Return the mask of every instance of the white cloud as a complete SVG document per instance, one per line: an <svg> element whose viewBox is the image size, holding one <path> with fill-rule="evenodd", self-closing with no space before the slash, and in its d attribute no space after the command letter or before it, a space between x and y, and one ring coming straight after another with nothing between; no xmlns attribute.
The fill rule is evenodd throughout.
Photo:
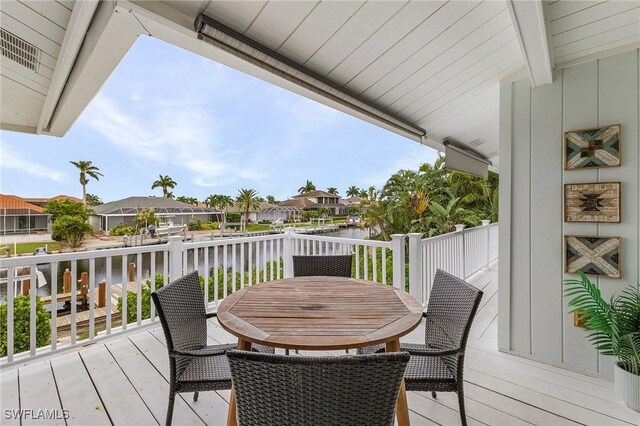
<svg viewBox="0 0 640 426"><path fill-rule="evenodd" d="M5 144L3 144L0 159L0 165L2 169L11 169L16 170L34 177L41 178L61 182L65 181L65 174L45 166L26 159L11 148Z"/></svg>

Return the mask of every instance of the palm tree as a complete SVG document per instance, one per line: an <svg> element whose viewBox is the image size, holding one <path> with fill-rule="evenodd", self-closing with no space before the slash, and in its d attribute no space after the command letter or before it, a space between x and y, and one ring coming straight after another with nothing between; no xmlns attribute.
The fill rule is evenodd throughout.
<svg viewBox="0 0 640 426"><path fill-rule="evenodd" d="M245 233L247 229L249 211L254 210L258 210L260 206L260 203L257 191L253 189L240 189L236 198L237 203L239 208L245 213L244 224Z"/></svg>
<svg viewBox="0 0 640 426"><path fill-rule="evenodd" d="M346 194L347 197L359 196L360 192L360 189L357 187L353 185L347 189Z"/></svg>
<svg viewBox="0 0 640 426"><path fill-rule="evenodd" d="M266 199L268 203L276 205L279 203L275 198L273 195L267 195Z"/></svg>
<svg viewBox="0 0 640 426"><path fill-rule="evenodd" d="M199 203L198 202L197 198L193 197L184 196L180 196L176 198L176 200L181 202L193 205L197 205Z"/></svg>
<svg viewBox="0 0 640 426"><path fill-rule="evenodd" d="M163 197L168 198L173 198L173 194L167 189L174 189L177 184L170 176L166 175L159 174L159 179L153 182L151 189L162 188L163 193Z"/></svg>
<svg viewBox="0 0 640 426"><path fill-rule="evenodd" d="M435 227L429 230L429 236L451 232L455 230L455 224L467 224L475 226L479 224L478 218L474 211L465 209L465 208L459 206L460 198L452 198L445 207L437 202L433 201L427 206L432 214L430 220Z"/></svg>
<svg viewBox="0 0 640 426"><path fill-rule="evenodd" d="M307 180L304 186L303 186L298 189L298 193L301 194L308 192L310 192L316 190L316 186L309 180Z"/></svg>
<svg viewBox="0 0 640 426"><path fill-rule="evenodd" d="M87 193L85 199L86 199L88 204L92 206L97 206L103 204L103 203L99 196L94 194Z"/></svg>
<svg viewBox="0 0 640 426"><path fill-rule="evenodd" d="M226 222L226 209L230 206L234 204L232 197L226 195L218 194L211 194L204 201L207 206L211 208L219 209L224 211L224 222Z"/></svg>
<svg viewBox="0 0 640 426"><path fill-rule="evenodd" d="M338 195L338 192L337 188L333 187L329 187L328 189L327 187L327 192L331 194Z"/></svg>
<svg viewBox="0 0 640 426"><path fill-rule="evenodd" d="M87 205L86 195L86 186L89 182L89 178L93 178L99 181L99 176L103 176L99 171L99 167L92 165L92 161L71 161L69 162L79 169L80 173L79 181L82 186L83 195L82 198L84 204Z"/></svg>

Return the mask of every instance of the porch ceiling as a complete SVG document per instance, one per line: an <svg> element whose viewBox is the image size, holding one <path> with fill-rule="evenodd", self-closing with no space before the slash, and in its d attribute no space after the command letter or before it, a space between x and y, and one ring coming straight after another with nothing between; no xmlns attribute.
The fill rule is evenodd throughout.
<svg viewBox="0 0 640 426"><path fill-rule="evenodd" d="M4 129L61 136L66 133L141 33L150 35L255 76L366 120L372 120L196 39L192 24L199 13L203 13L329 80L387 112L400 117L424 129L428 137L427 144L440 149L442 139L450 138L468 145L497 163L498 148L499 80L526 67L533 74L549 75L551 67L558 68L640 46L640 14L637 2L609 1L543 2L536 8L528 8L502 1L413 1L409 2L319 1L105 1L99 3L64 1L0 1L2 28L29 42L41 51L38 71L31 70L2 55L1 124Z"/></svg>

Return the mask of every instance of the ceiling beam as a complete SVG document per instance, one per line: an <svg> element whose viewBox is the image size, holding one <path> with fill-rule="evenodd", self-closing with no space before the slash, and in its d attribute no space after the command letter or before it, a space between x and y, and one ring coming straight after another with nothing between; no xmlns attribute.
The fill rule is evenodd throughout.
<svg viewBox="0 0 640 426"><path fill-rule="evenodd" d="M508 0L507 3L511 18L520 43L523 55L525 59L531 80L534 87L553 83L552 71L554 67L554 62L550 42L551 40L548 28L544 2L540 0Z"/></svg>
<svg viewBox="0 0 640 426"><path fill-rule="evenodd" d="M130 13L114 1L101 1L98 7L88 30L55 109L49 127L44 133L56 136L64 136L78 117L96 95L112 72L120 62L134 43L139 35L146 32Z"/></svg>
<svg viewBox="0 0 640 426"><path fill-rule="evenodd" d="M37 133L41 133L43 129L47 128L59 99L66 83L71 69L74 63L85 37L88 28L98 4L98 0L88 0L75 3L72 12L65 34L52 77L50 86L46 96L38 124L37 129Z"/></svg>

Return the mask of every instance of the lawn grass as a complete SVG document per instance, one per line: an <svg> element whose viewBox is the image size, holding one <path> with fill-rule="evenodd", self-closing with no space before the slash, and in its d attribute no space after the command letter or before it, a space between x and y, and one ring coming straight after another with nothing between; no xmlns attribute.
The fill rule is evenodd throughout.
<svg viewBox="0 0 640 426"><path fill-rule="evenodd" d="M270 224L248 224L247 229L248 232L252 232L267 231L270 229Z"/></svg>
<svg viewBox="0 0 640 426"><path fill-rule="evenodd" d="M17 243L15 247L17 254L24 254L26 253L33 254L37 248L41 247L45 247L48 252L57 251L61 249L61 243L54 241L43 241L41 242ZM14 244L7 244L12 255L16 254L14 251Z"/></svg>

